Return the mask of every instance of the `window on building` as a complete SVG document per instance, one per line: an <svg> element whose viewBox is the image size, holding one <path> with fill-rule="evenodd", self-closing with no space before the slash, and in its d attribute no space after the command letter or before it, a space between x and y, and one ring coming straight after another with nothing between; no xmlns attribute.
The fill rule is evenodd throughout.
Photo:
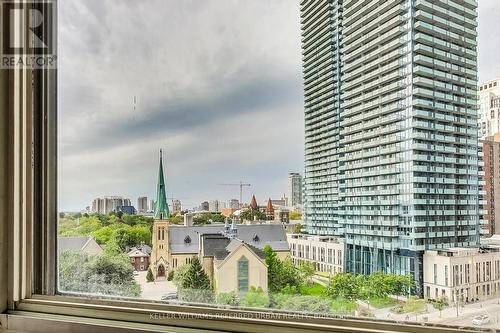
<svg viewBox="0 0 500 333"><path fill-rule="evenodd" d="M238 291L240 295L245 294L249 289L249 263L247 257L243 257L238 260L238 269L237 275L238 287Z"/></svg>

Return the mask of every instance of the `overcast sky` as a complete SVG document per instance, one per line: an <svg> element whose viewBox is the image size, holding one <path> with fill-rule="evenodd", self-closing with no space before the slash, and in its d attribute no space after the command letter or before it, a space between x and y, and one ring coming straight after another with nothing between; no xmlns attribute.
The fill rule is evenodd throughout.
<svg viewBox="0 0 500 333"><path fill-rule="evenodd" d="M205 200L239 198L239 187L223 187L220 183L236 183L240 180L251 183L253 187L244 189L244 201L249 201L251 194L256 194L258 201L281 197L286 191L288 171L303 171L303 107L298 0L66 0L59 2L59 209L64 210L81 210L90 204L93 198L104 195L121 195L130 198L135 206L138 196L154 197L157 174L159 148L163 148L168 196L180 199L185 207L190 208ZM500 24L500 2L496 0L480 0L479 60L481 82L500 76Z"/></svg>

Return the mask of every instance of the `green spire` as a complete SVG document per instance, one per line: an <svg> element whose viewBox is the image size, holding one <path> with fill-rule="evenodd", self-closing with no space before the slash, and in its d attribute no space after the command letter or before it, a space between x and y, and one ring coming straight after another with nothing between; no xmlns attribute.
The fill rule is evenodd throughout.
<svg viewBox="0 0 500 333"><path fill-rule="evenodd" d="M163 170L162 155L162 151L160 148L160 158L159 171L157 189L156 206L154 214L154 219L163 219L165 220L169 218L169 210L166 198L166 191Z"/></svg>

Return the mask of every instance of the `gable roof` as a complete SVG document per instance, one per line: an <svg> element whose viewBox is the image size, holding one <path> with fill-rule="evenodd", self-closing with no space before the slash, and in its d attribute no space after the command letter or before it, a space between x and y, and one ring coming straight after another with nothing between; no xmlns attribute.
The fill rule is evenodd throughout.
<svg viewBox="0 0 500 333"><path fill-rule="evenodd" d="M232 242L232 248L222 262L218 263L217 265L219 268L223 266L235 253L237 253L238 249L242 247L246 247L250 252L251 253L256 256L259 261L267 267L267 266L264 260L265 256L263 252L250 245L238 240L232 239L231 244Z"/></svg>
<svg viewBox="0 0 500 333"><path fill-rule="evenodd" d="M219 233L220 234L202 234L202 256L212 256L219 260L223 259L230 253L227 249L228 243L230 245L231 239Z"/></svg>
<svg viewBox="0 0 500 333"><path fill-rule="evenodd" d="M130 257L149 257L149 254L146 253L135 247L134 247L126 254Z"/></svg>
<svg viewBox="0 0 500 333"><path fill-rule="evenodd" d="M58 237L58 252L71 251L82 251L86 248L89 243L93 242L98 246L100 247L94 239L93 237L89 236L77 236L75 237Z"/></svg>
<svg viewBox="0 0 500 333"><path fill-rule="evenodd" d="M258 249L262 250L265 245L270 245L274 251L289 251L289 248L284 227L280 224L254 224L250 225L242 224L238 224L236 238ZM170 249L172 254L197 254L200 248L199 239L199 234L222 234L224 231L224 224L215 224L206 226L190 226L192 227L169 225L169 231ZM188 235L191 240L190 244L183 241Z"/></svg>

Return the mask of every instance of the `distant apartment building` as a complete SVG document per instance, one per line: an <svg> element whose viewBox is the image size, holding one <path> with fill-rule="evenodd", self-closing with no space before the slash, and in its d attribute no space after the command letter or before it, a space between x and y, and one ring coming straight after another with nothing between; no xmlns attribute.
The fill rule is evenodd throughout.
<svg viewBox="0 0 500 333"><path fill-rule="evenodd" d="M343 263L344 257L344 244L342 240L336 237L307 235L303 234L287 234L287 238L292 259L297 266L302 262L310 262L314 264L316 271L334 274L344 271Z"/></svg>
<svg viewBox="0 0 500 333"><path fill-rule="evenodd" d="M137 206L137 210L139 213L143 213L148 211L148 198L146 197L139 197L138 200Z"/></svg>
<svg viewBox="0 0 500 333"><path fill-rule="evenodd" d="M491 236L500 232L500 133L485 138L482 142L483 160L484 164L483 168L484 172L483 181L484 179L484 200L485 198L484 206L485 214L483 218L485 223L482 226L485 236Z"/></svg>
<svg viewBox="0 0 500 333"><path fill-rule="evenodd" d="M480 110L479 115L480 137L483 139L494 135L500 132L500 78L478 85L479 94Z"/></svg>
<svg viewBox="0 0 500 333"><path fill-rule="evenodd" d="M131 202L130 199L124 198L120 196L104 196L106 197L97 198L93 200L92 205L92 213L107 214L113 211L117 211L117 208L121 206L131 206Z"/></svg>
<svg viewBox="0 0 500 333"><path fill-rule="evenodd" d="M423 252L428 249L472 246L478 244L480 219L479 200L480 194L477 107L477 1L451 0L447 1L301 0L301 19L305 109L305 151L304 197L306 230L311 234L344 236L345 242L345 271L367 275L377 271L412 274L421 293L423 274Z"/></svg>
<svg viewBox="0 0 500 333"><path fill-rule="evenodd" d="M224 202L217 200L210 200L208 203L208 211L213 212L221 212L224 208L225 210L226 206Z"/></svg>
<svg viewBox="0 0 500 333"><path fill-rule="evenodd" d="M496 246L483 246L485 247L465 248L455 248L436 250L427 250L424 255L424 297L428 299L438 299L445 296L450 302L467 302L478 299L481 300L500 296L500 247Z"/></svg>
<svg viewBox="0 0 500 333"><path fill-rule="evenodd" d="M175 214L180 213L182 210L182 205L180 200L176 199L172 201L172 213Z"/></svg>
<svg viewBox="0 0 500 333"><path fill-rule="evenodd" d="M205 201L201 203L200 206L200 210L203 211L209 211L209 202L207 201Z"/></svg>
<svg viewBox="0 0 500 333"><path fill-rule="evenodd" d="M119 206L113 211L118 212L120 212L126 214L132 215L136 214L137 211L136 211L135 207L131 206Z"/></svg>
<svg viewBox="0 0 500 333"><path fill-rule="evenodd" d="M150 200L149 211L154 212L156 209L156 200L152 199Z"/></svg>
<svg viewBox="0 0 500 333"><path fill-rule="evenodd" d="M228 202L228 207L226 208L235 209L239 209L240 204L238 199L230 199Z"/></svg>
<svg viewBox="0 0 500 333"><path fill-rule="evenodd" d="M297 206L302 204L302 176L298 173L289 173L288 178L288 202L284 204L291 206Z"/></svg>

